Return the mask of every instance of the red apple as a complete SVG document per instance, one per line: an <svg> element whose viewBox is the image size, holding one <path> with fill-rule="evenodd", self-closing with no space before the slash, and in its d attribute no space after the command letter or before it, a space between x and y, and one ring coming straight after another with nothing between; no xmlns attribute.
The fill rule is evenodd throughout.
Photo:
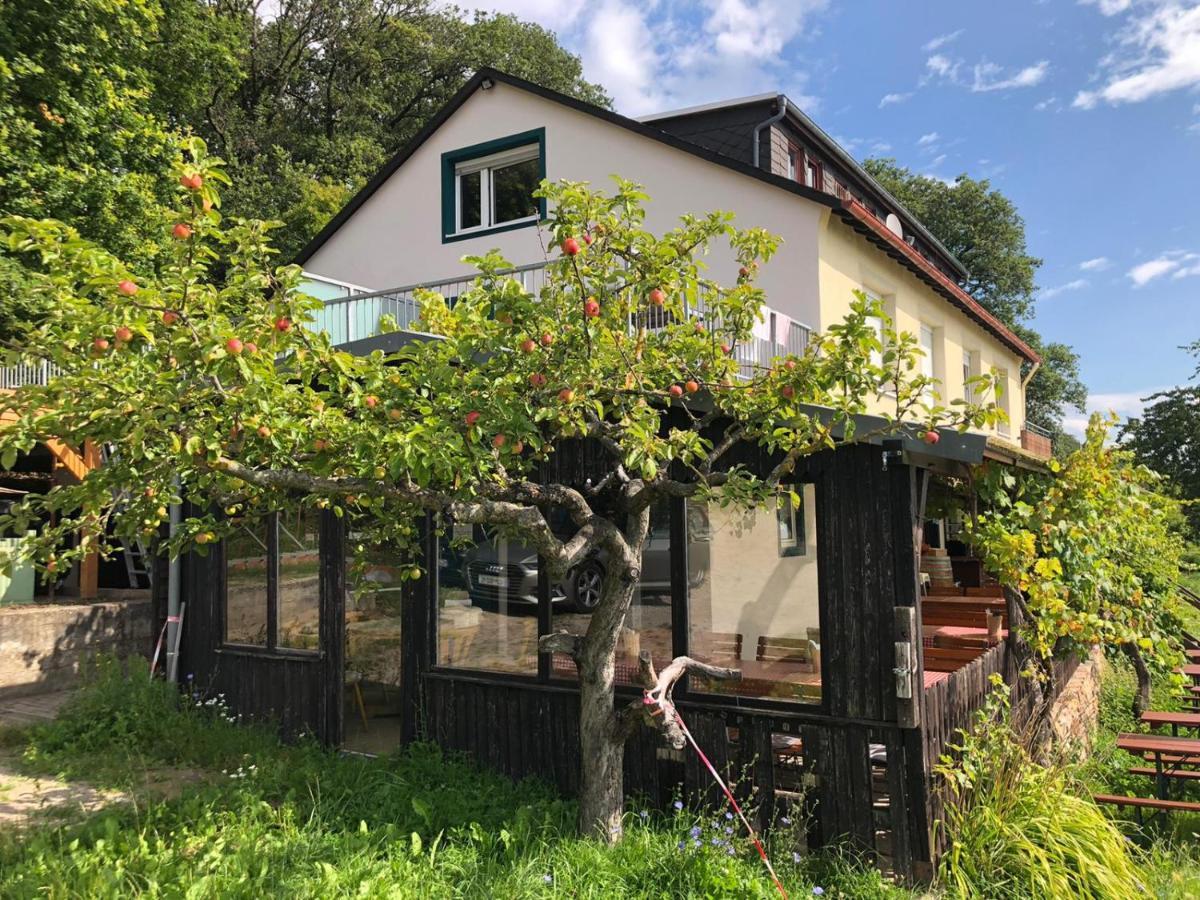
<svg viewBox="0 0 1200 900"><path fill-rule="evenodd" d="M313 449L317 452L324 452L329 446L326 440L319 438L313 441Z"/></svg>
<svg viewBox="0 0 1200 900"><path fill-rule="evenodd" d="M194 191L200 190L203 184L203 179L201 175L197 174L185 175L180 177L179 182L182 186L189 190Z"/></svg>
<svg viewBox="0 0 1200 900"><path fill-rule="evenodd" d="M492 440L492 445L497 449L503 448L508 440L503 433L497 433Z"/></svg>
<svg viewBox="0 0 1200 900"><path fill-rule="evenodd" d="M694 325L694 329L696 333L701 334L705 333L706 330L704 324L700 322L696 322Z"/></svg>
<svg viewBox="0 0 1200 900"><path fill-rule="evenodd" d="M403 417L403 413L397 408L393 408L388 411L388 416L390 420L395 421L399 421Z"/></svg>
<svg viewBox="0 0 1200 900"><path fill-rule="evenodd" d="M373 409L377 406L379 401L377 397L373 395L368 395L364 397L364 403L368 408Z"/></svg>
<svg viewBox="0 0 1200 900"><path fill-rule="evenodd" d="M928 445L936 445L940 439L940 435L935 429L930 429L923 434L922 438Z"/></svg>
<svg viewBox="0 0 1200 900"><path fill-rule="evenodd" d="M163 324L169 327L174 325L180 318L179 314L171 310L165 310L162 314L162 320Z"/></svg>
<svg viewBox="0 0 1200 900"><path fill-rule="evenodd" d="M243 342L234 336L226 341L225 348L230 355L239 355L243 349Z"/></svg>
<svg viewBox="0 0 1200 900"><path fill-rule="evenodd" d="M672 398L678 398L682 396L685 390L678 384L673 384L669 387L668 392Z"/></svg>
<svg viewBox="0 0 1200 900"><path fill-rule="evenodd" d="M720 346L721 352L726 355L730 354L733 348L727 343L722 343Z"/></svg>
<svg viewBox="0 0 1200 900"><path fill-rule="evenodd" d="M129 342L133 337L133 332L126 326L119 326L114 332L114 337L116 341L123 343Z"/></svg>
<svg viewBox="0 0 1200 900"><path fill-rule="evenodd" d="M496 318L497 322L507 325L511 325L513 321L511 314L507 313L499 313Z"/></svg>
<svg viewBox="0 0 1200 900"><path fill-rule="evenodd" d="M790 385L784 385L781 389L780 393L784 398L789 400L793 398L795 393L794 388Z"/></svg>
<svg viewBox="0 0 1200 900"><path fill-rule="evenodd" d="M281 316L275 321L274 326L275 329L280 332L286 332L290 330L292 326L291 320L285 316Z"/></svg>
<svg viewBox="0 0 1200 900"><path fill-rule="evenodd" d="M271 437L272 431L267 425L260 425L257 430L259 437L265 440Z"/></svg>
<svg viewBox="0 0 1200 900"><path fill-rule="evenodd" d="M547 381L546 376L539 372L535 372L530 374L528 379L531 386L536 389L543 388Z"/></svg>
<svg viewBox="0 0 1200 900"><path fill-rule="evenodd" d="M589 318L597 318L600 314L600 305L593 296L585 301L584 308L585 316Z"/></svg>
<svg viewBox="0 0 1200 900"><path fill-rule="evenodd" d="M244 353L251 355L255 354L258 350L257 345L253 342L245 342L243 349Z"/></svg>
<svg viewBox="0 0 1200 900"><path fill-rule="evenodd" d="M689 380L685 383L684 387L687 393L693 394L699 391L700 385L694 380Z"/></svg>
<svg viewBox="0 0 1200 900"><path fill-rule="evenodd" d="M519 454L523 452L524 447L523 441L518 440L514 444L511 451L515 454Z"/></svg>
<svg viewBox="0 0 1200 900"><path fill-rule="evenodd" d="M665 294L660 288L655 288L649 292L649 299L652 304L656 306L662 306L665 301Z"/></svg>
<svg viewBox="0 0 1200 900"><path fill-rule="evenodd" d="M110 345L108 340L104 338L98 337L92 343L93 349L97 352L101 353L107 350Z"/></svg>
<svg viewBox="0 0 1200 900"><path fill-rule="evenodd" d="M574 398L574 391L568 388L564 388L560 391L558 396L561 402L566 403L572 402Z"/></svg>
<svg viewBox="0 0 1200 900"><path fill-rule="evenodd" d="M175 238L179 240L187 240L192 234L192 229L187 223L179 222L173 228L172 233Z"/></svg>
<svg viewBox="0 0 1200 900"><path fill-rule="evenodd" d="M789 359L784 362L784 368L789 371L793 371L796 367L795 360Z"/></svg>
<svg viewBox="0 0 1200 900"><path fill-rule="evenodd" d="M565 255L573 257L579 253L580 249L578 241L572 237L567 237L562 243L561 247L562 251Z"/></svg>
<svg viewBox="0 0 1200 900"><path fill-rule="evenodd" d="M130 280L123 280L118 284L117 288L120 293L126 296L132 296L138 293L139 288L137 284Z"/></svg>
<svg viewBox="0 0 1200 900"><path fill-rule="evenodd" d="M586 246L591 246L594 239L590 233L585 232L583 236L583 240Z"/></svg>
<svg viewBox="0 0 1200 900"><path fill-rule="evenodd" d="M747 266L743 266L739 268L738 273L739 277L744 278L748 277L750 274L750 270Z"/></svg>
<svg viewBox="0 0 1200 900"><path fill-rule="evenodd" d="M527 338L521 342L520 347L521 351L527 354L532 353L537 349L537 344L532 338Z"/></svg>
<svg viewBox="0 0 1200 900"><path fill-rule="evenodd" d="M467 427L473 427L478 421L482 415L477 411L470 411L465 415L464 420Z"/></svg>
<svg viewBox="0 0 1200 900"><path fill-rule="evenodd" d="M540 338L540 342L544 347L548 347L552 345L554 341L553 335L548 332L544 332Z"/></svg>

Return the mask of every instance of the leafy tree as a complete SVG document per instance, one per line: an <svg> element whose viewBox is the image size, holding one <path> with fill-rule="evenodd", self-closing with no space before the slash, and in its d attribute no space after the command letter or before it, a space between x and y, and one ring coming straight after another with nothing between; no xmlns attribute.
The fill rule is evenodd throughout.
<svg viewBox="0 0 1200 900"><path fill-rule="evenodd" d="M1016 333L1042 357L1043 363L1027 388L1026 413L1028 420L1053 432L1056 445L1063 435L1062 422L1066 406L1085 408L1088 391L1080 379L1078 355L1066 344L1046 341L1027 323L1034 313L1036 272L1043 262L1027 252L1024 222L1014 204L987 181L960 175L952 185L899 166L893 159L866 160L864 167L909 209L965 266L970 274L963 286L966 291Z"/></svg>
<svg viewBox="0 0 1200 900"><path fill-rule="evenodd" d="M480 66L493 66L596 104L609 105L607 94L583 78L580 60L563 49L550 31L512 16L478 13L467 21L456 10L430 0L282 0L267 17L259 0L164 0L164 52L156 58L155 97L164 115L204 137L214 151L229 160L232 185L225 198L228 213L284 221L278 240L283 257L293 257L345 201L427 122ZM180 71L194 76L194 83L181 84Z"/></svg>
<svg viewBox="0 0 1200 900"><path fill-rule="evenodd" d="M160 251L161 216L170 196L166 178L176 151L168 130L152 110L149 98L152 82L146 66L158 34L160 11L155 2L113 3L106 0L64 0L53 2L0 4L0 213L57 218L74 226L84 235L139 266L151 262ZM40 293L27 274L0 257L0 277L8 300L0 306L0 339L10 339L41 311Z"/></svg>
<svg viewBox="0 0 1200 900"><path fill-rule="evenodd" d="M869 321L880 310L860 295L846 321L813 338L809 351L739 377L735 346L749 340L765 299L753 279L777 242L762 229L735 229L727 213L683 217L676 228L658 237L643 230L643 193L625 181L608 197L578 184L542 185L552 212L548 238L557 249L538 297L498 273L506 263L494 254L476 259L481 277L452 306L433 293L422 297L422 329L441 336L390 356L352 357L302 326L319 304L297 292L298 267L273 268L267 227L258 221L221 220L216 187L227 179L200 141L192 140L192 160L180 168L182 201L172 261L157 275L141 275L57 222L10 219L2 235L11 252L31 255L50 271L55 311L33 336L23 358L50 360L63 375L0 400L19 419L0 433L0 461L51 435L75 444L88 439L118 448L110 462L77 483L25 501L1 525L20 530L39 516L53 522L28 549L53 571L92 548L108 553L111 539L155 535L173 501L220 499L225 515L196 512L180 526L169 551L206 546L256 512L301 504L329 507L401 545L412 542L414 517L430 509L459 523L490 524L537 550L554 579L598 550L611 560L585 635L551 635L542 649L571 653L580 671L583 776L582 825L612 839L620 830L622 742L646 708L614 710L614 657L619 631L633 598L654 499L680 495L749 507L792 493L787 477L801 456L833 446L835 428L858 440L853 416L890 391L897 405L883 432L953 421L964 427L996 420L995 405L946 408L929 398L914 336L889 333L882 344ZM578 438L592 441L604 465L588 486L537 480L555 451ZM705 278L700 258L714 243L726 244L742 268L734 285ZM776 460L765 474L729 464L730 451L742 444L762 446ZM659 675L655 694L669 706L671 684L687 669L730 675L683 658ZM555 513L566 513L578 530L564 540L549 525ZM672 715L652 718L678 747L684 740ZM707 312L702 321L684 314L702 295ZM59 550L75 530L87 535L74 551ZM995 386L985 377L976 386L983 396ZM819 417L805 403L827 408Z"/></svg>
<svg viewBox="0 0 1200 900"><path fill-rule="evenodd" d="M1021 645L1045 677L1053 672L1046 663L1057 654L1087 650L1096 645L1125 652L1132 660L1140 678L1135 716L1148 704L1152 668L1166 673L1179 663L1181 626L1176 595L1184 546L1179 530L1180 504L1162 493L1162 478L1134 461L1130 452L1106 446L1111 423L1093 414L1083 446L1062 464L1051 462L1053 477L990 467L979 481L987 508L972 525L973 539L987 566L1011 590L1009 594L1022 613Z"/></svg>
<svg viewBox="0 0 1200 900"><path fill-rule="evenodd" d="M1120 440L1139 462L1162 475L1169 488L1188 503L1186 510L1193 539L1200 539L1200 386L1184 385L1145 397L1146 406L1141 416L1129 419L1120 431ZM1187 349L1200 356L1200 343Z"/></svg>

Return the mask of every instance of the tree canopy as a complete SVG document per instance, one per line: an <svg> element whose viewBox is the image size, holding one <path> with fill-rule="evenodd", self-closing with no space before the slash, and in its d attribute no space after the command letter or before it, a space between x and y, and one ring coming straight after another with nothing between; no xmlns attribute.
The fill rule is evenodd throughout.
<svg viewBox="0 0 1200 900"><path fill-rule="evenodd" d="M1186 384L1147 396L1143 415L1129 419L1121 429L1120 440L1138 461L1162 475L1170 489L1187 502L1185 509L1193 539L1200 540L1200 385ZM1193 354L1200 356L1200 343L1189 348Z"/></svg>
<svg viewBox="0 0 1200 900"><path fill-rule="evenodd" d="M1066 407L1084 408L1088 393L1080 378L1078 356L1067 344L1046 341L1028 324L1035 307L1036 274L1043 261L1027 253L1025 224L1014 203L984 179L978 180L961 174L952 184L911 171L890 159L868 159L863 165L963 263L971 274L962 287L1042 356L1043 363L1026 390L1026 419L1061 436Z"/></svg>
<svg viewBox="0 0 1200 900"><path fill-rule="evenodd" d="M414 516L426 512L500 528L538 551L553 579L601 549L608 561L600 600L583 635L554 635L554 649L574 655L581 674L582 824L610 837L621 829L621 743L640 713L614 709L614 658L619 632L636 590L652 502L661 497L698 497L749 508L794 493L787 479L802 456L870 435L856 431L856 415L886 399L891 405L877 431L928 434L938 425L976 426L997 420L995 403L941 405L920 368L917 338L872 326L881 309L860 294L846 320L813 337L805 353L744 370L735 353L763 314L764 295L754 279L777 242L761 228L737 229L726 212L683 216L675 229L656 236L643 229L644 193L625 181L609 196L572 183L541 186L549 202L547 282L535 296L501 273L507 263L494 254L476 259L481 277L452 304L432 293L421 298L420 329L437 336L390 355L351 356L306 327L319 302L298 292L299 267L276 267L267 225L222 217L218 189L229 181L200 139L188 139L189 161L180 163L170 262L155 272L140 272L55 221L8 218L0 232L6 251L45 268L55 301L18 358L52 363L61 373L46 385L23 387L0 402L16 418L0 432L0 464L46 439L113 446L115 454L81 481L19 503L0 526L21 533L37 520L46 523L25 548L52 572L92 549L110 553L117 540L154 539L174 502L195 501L169 545L170 552L208 545L249 517L296 504L329 508L401 547L412 538ZM544 479L541 468L565 443L591 440L604 463L587 486ZM730 463L731 450L749 443L774 458L766 472ZM707 277L703 259L710 250L727 254L738 273L726 284ZM550 527L555 511L575 523L569 538ZM984 375L974 385L976 397L990 397L995 379ZM680 747L683 739L665 716L658 723ZM669 678L696 664L684 659Z"/></svg>

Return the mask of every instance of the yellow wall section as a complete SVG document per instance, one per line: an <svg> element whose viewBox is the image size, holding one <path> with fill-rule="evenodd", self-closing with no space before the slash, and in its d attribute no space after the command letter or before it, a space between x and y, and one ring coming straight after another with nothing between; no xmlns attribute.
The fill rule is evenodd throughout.
<svg viewBox="0 0 1200 900"><path fill-rule="evenodd" d="M855 290L866 290L880 297L898 332L909 332L919 337L921 324L934 327L934 375L942 384L939 392L944 401L963 398L963 387L961 373L964 349L977 354L977 373L987 373L995 369L1007 371L1005 396L998 404L1009 411L1010 424L997 430L1001 436L1017 441L1024 422L1024 402L1020 385L1021 358L902 266L865 240L834 216L827 214L819 235L819 297L821 326L825 327L844 318L848 314Z"/></svg>

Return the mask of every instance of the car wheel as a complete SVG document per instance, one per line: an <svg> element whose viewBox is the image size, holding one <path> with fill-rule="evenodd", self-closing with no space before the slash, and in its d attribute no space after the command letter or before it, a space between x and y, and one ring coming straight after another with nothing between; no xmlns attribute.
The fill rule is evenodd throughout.
<svg viewBox="0 0 1200 900"><path fill-rule="evenodd" d="M600 601L603 582L603 570L597 562L588 562L570 575L569 595L572 608L579 612L589 613L597 607Z"/></svg>

